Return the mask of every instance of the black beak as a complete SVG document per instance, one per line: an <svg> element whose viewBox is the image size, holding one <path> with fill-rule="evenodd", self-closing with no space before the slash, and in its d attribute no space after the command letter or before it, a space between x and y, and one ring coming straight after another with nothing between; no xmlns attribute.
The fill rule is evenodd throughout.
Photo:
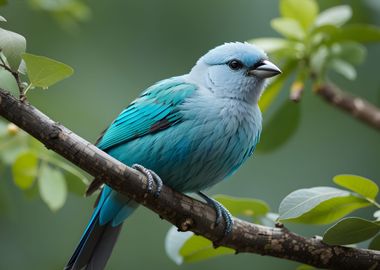
<svg viewBox="0 0 380 270"><path fill-rule="evenodd" d="M269 61L268 60L264 60L258 65L256 65L252 68L247 71L249 72L247 72L249 76L256 76L263 79L272 77L282 73L280 69L275 65Z"/></svg>

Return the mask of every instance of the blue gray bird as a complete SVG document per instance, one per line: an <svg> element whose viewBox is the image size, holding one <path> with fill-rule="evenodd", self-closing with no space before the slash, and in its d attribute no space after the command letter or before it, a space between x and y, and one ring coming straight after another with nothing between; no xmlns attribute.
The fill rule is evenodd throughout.
<svg viewBox="0 0 380 270"><path fill-rule="evenodd" d="M262 127L262 117L258 105L258 101L267 83L267 79L281 73L278 67L271 63L264 52L252 44L235 42L224 44L213 49L200 58L188 74L163 80L148 88L124 110L120 114L112 123L97 142L98 147L120 161L139 170L146 174L149 182L156 181L158 189L153 192L158 196L162 183L180 192L196 192L215 208L218 223L223 217L226 222L226 234L232 229L232 218L226 209L218 203L200 192L230 176L252 155L259 140ZM96 270L104 268L119 234L122 223L139 206L136 202L105 185L102 190L95 209L75 251L65 269L87 269Z"/></svg>

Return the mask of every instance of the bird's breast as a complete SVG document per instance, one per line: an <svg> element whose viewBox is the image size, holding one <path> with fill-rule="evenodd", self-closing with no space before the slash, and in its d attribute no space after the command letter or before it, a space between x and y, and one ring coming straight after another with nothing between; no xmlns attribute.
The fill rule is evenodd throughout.
<svg viewBox="0 0 380 270"><path fill-rule="evenodd" d="M179 130L184 130L181 134L174 135L180 140L173 139L174 146L172 156L178 162L177 170L171 171L167 183L175 189L188 192L201 190L215 184L234 172L247 158L252 152L257 141L261 127L261 115L259 110L251 105L242 103L236 100L214 100L214 103L202 104L194 104L191 110L184 109L184 120L173 133Z"/></svg>

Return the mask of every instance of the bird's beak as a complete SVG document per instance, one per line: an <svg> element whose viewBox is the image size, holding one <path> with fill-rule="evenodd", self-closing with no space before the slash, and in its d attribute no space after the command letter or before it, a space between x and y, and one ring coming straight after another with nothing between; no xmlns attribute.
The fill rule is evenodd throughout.
<svg viewBox="0 0 380 270"><path fill-rule="evenodd" d="M263 79L272 77L282 73L280 69L275 65L269 61L267 60L263 60L257 67L257 65L251 69L248 70L248 75L251 76L256 76Z"/></svg>

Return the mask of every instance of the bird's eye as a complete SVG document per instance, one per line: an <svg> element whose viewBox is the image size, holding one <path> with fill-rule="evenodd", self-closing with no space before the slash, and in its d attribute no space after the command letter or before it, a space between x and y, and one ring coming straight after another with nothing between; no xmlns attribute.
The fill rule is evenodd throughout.
<svg viewBox="0 0 380 270"><path fill-rule="evenodd" d="M240 70L243 66L242 62L241 62L238 60L232 60L227 63L230 68L230 69L235 70Z"/></svg>

